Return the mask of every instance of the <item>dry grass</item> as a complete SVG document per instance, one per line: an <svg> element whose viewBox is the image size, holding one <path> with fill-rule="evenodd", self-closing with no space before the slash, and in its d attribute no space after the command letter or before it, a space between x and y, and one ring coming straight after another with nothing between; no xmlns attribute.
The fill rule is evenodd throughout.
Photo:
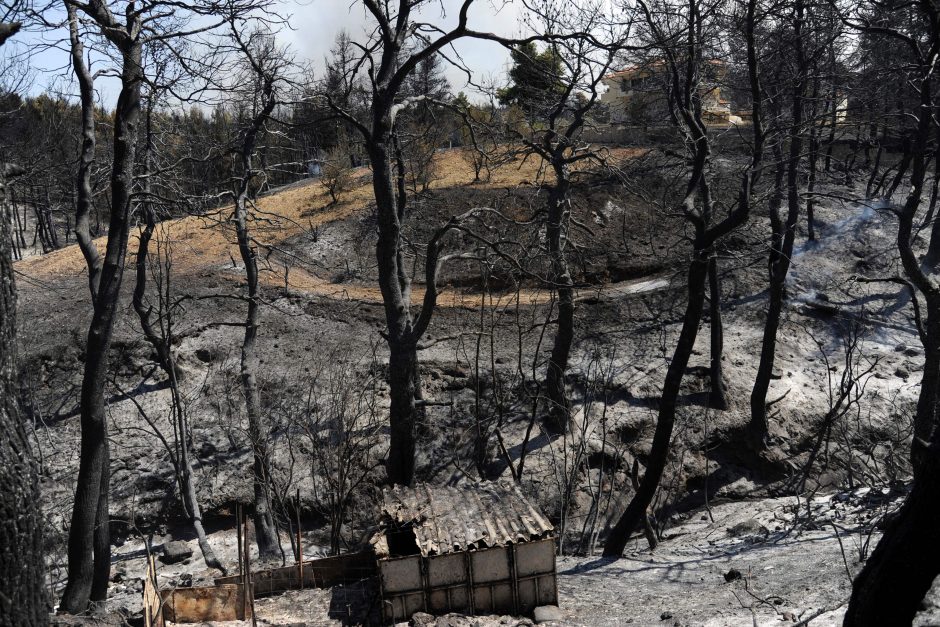
<svg viewBox="0 0 940 627"><path fill-rule="evenodd" d="M319 182L292 187L259 199L254 211L253 235L261 246L276 247L303 233L332 222L344 220L364 211L374 201L368 168L360 168L353 172L356 182L336 203L332 203L325 186ZM172 248L174 268L183 278L200 274L211 268L218 268L238 257L231 205L203 215L169 220L162 223L163 234ZM371 302L382 302L377 286L361 284L335 284L310 272L294 267L287 274L289 288L333 298ZM85 263L78 247L74 245L44 255L28 258L15 264L18 271L31 278L48 280L65 276L85 274ZM436 158L439 175L431 187L439 189L453 188L472 184L473 172L466 153L460 150L442 151ZM533 182L539 177L541 164L537 159L532 158L503 166L493 171L490 181L473 184L478 189L499 189ZM447 307L478 307L483 296L448 290L439 297L439 305ZM546 301L549 295L545 290L527 289L518 294L523 305ZM262 282L269 286L284 286L284 273L262 273ZM219 268L218 274L234 281L243 280L243 275ZM127 255L136 255L138 239L136 232L132 232ZM612 151L612 158L626 159L634 155L633 151L619 149ZM411 298L417 302L424 297L424 289L416 285ZM101 236L94 242L103 253L107 238Z"/></svg>

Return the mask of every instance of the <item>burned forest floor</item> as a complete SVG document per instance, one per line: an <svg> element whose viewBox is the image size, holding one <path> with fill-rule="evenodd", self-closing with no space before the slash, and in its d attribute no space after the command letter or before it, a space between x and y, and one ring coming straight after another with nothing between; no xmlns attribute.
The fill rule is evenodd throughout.
<svg viewBox="0 0 940 627"><path fill-rule="evenodd" d="M425 409L419 430L418 479L436 484L519 478L524 491L554 523L563 555L558 558L560 601L567 622L586 625L735 625L839 622L861 557L875 546L882 522L905 495L912 414L923 361L906 296L892 283L867 281L897 275L893 218L883 204L864 202L860 187L823 175L815 208L817 241L808 242L804 217L798 228L771 391L771 453L762 461L741 437L749 416L748 400L757 367L767 296L767 252L770 228L762 198L749 224L725 240L719 252L728 410L708 408L709 320L704 318L684 385L672 455L655 506L660 546L651 553L640 535L620 561L598 558L605 535L631 497L633 467L642 471L652 443L657 401L682 319L689 232L679 216L629 195L611 176L587 172L575 179L570 257L576 284L575 342L568 382L572 403L571 429L560 437L542 428L541 378L551 342L552 293L539 281L547 262L537 252L540 234L527 232L526 221L543 198L536 164L506 164L478 183L464 155L455 150L440 153L436 181L414 202L406 235L416 278L423 276L423 245L448 218L478 206L497 209L505 218L475 223L480 232L504 242L503 256L482 254L472 238L451 238L448 251L477 253L445 267L441 282L445 287L420 354ZM362 478L338 531L343 551L362 546L375 524L387 444L384 315L375 279L375 220L367 169L358 169L351 187L334 203L319 182L300 183L260 197L257 212L264 303L260 336L262 401L269 427L273 472L284 521L296 515L290 500L298 490L308 558L329 549L329 467L320 433L331 419L347 424L343 450ZM250 451L238 375L244 283L229 214L226 209L164 222L158 232L172 263L161 265L177 302L174 345L189 422L199 495L217 551L234 554L231 505L251 502ZM78 393L90 305L81 253L74 246L18 262L21 387L42 467L44 508L50 525L52 587L64 584L66 534L79 455ZM167 445L171 396L130 306L136 236L132 238L108 386L114 555L113 607L135 612L146 537L156 547L175 536L197 546L183 524ZM260 600L261 624L326 624L344 620L330 589ZM162 582L177 585L210 578L197 548L189 564L160 567ZM857 382L847 411L832 411L846 380ZM646 152L614 150L624 169ZM524 260L529 271L520 279L505 258ZM420 303L424 287L416 280L411 301ZM729 181L740 164L728 162Z"/></svg>

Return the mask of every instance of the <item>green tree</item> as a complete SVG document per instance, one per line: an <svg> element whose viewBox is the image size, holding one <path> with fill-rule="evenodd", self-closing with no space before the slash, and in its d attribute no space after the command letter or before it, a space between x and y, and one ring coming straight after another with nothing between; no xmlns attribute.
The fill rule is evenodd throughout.
<svg viewBox="0 0 940 627"><path fill-rule="evenodd" d="M551 46L540 52L534 43L530 42L514 47L511 52L512 67L508 72L510 84L498 92L497 96L500 103L506 106L518 106L528 116L532 116L557 100L564 91L564 85L561 79L563 71L560 57Z"/></svg>

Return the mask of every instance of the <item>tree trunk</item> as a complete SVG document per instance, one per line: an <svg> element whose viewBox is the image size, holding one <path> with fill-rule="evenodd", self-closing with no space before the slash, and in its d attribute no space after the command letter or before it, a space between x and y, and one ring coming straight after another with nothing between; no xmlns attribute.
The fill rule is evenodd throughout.
<svg viewBox="0 0 940 627"><path fill-rule="evenodd" d="M43 534L37 466L22 422L17 401L16 328L16 293L12 258L9 247L12 242L12 232L7 218L5 193L7 175L15 173L13 167L0 163L0 434L0 483L3 487L0 497L0 578L3 583L0 593L0 624L36 627L48 624ZM5 25L0 23L0 34Z"/></svg>
<svg viewBox="0 0 940 627"><path fill-rule="evenodd" d="M92 303L97 298L98 282L101 269L101 259L90 232L91 211L93 207L93 192L91 180L91 170L95 159L96 139L93 77L84 62L84 49L78 33L78 23L77 10L73 4L66 2L71 44L72 66L79 86L81 107L81 147L76 177L76 205L75 228L76 240L85 260Z"/></svg>
<svg viewBox="0 0 940 627"><path fill-rule="evenodd" d="M415 396L418 391L418 364L417 353L413 345L399 345L390 341L389 373L388 380L390 391L390 444L388 466L389 481L394 484L409 485L413 482L415 466L415 435L416 431L415 416Z"/></svg>
<svg viewBox="0 0 940 627"><path fill-rule="evenodd" d="M721 298L720 279L718 272L717 256L713 255L709 260L708 266L710 333L710 380L709 403L712 408L723 411L728 409L727 393L723 373L722 361L723 353L723 326L721 310Z"/></svg>
<svg viewBox="0 0 940 627"><path fill-rule="evenodd" d="M244 179L236 204L235 220L240 255L245 267L248 295L248 308L241 354L241 378L248 422L248 430L253 456L254 523L260 558L266 560L278 557L280 552L277 530L271 507L269 462L268 455L268 435L264 426L258 385L256 374L260 362L256 352L256 342L260 316L260 297L258 289L258 273L256 256L248 235L247 214L248 190L251 168L249 163L245 170Z"/></svg>
<svg viewBox="0 0 940 627"><path fill-rule="evenodd" d="M367 142L367 149L373 173L373 190L377 205L379 231L376 252L380 288L385 309L389 358L388 381L390 392L390 446L386 471L391 484L410 485L414 482L415 454L416 398L420 396L417 352L412 333L412 321L410 311L410 282L402 266L400 232L402 219L404 215L403 197L396 195L388 144L391 134L390 120L380 117L373 125L373 139Z"/></svg>
<svg viewBox="0 0 940 627"><path fill-rule="evenodd" d="M574 334L574 305L573 284L564 250L564 234L568 211L568 186L566 166L556 167L556 186L549 192L546 232L552 267L552 287L556 291L558 305L557 328L546 374L546 389L549 405L546 426L551 433L560 434L567 432L570 415L570 402L566 391L565 380Z"/></svg>
<svg viewBox="0 0 940 627"><path fill-rule="evenodd" d="M925 358L919 395L914 420L914 424L911 457L916 476L928 444L932 439L937 426L940 413L940 298L928 296L927 302L928 306L925 334L923 345Z"/></svg>
<svg viewBox="0 0 940 627"><path fill-rule="evenodd" d="M646 517L666 465L676 415L677 403L683 377L694 347L704 306L706 281L708 272L710 250L696 250L688 271L688 300L680 336L667 372L661 397L656 428L649 458L643 478L633 498L622 516L610 533L605 544L603 555L609 557L621 556L631 533L641 525Z"/></svg>
<svg viewBox="0 0 940 627"><path fill-rule="evenodd" d="M760 362L750 398L751 417L749 425L750 438L757 449L766 448L769 429L766 402L774 365L776 340L784 301L786 280L792 256L796 229L800 211L799 188L799 168L802 146L801 130L802 122L802 95L805 84L805 78L794 94L793 113L794 118L790 133L790 144L786 170L786 181L788 210L786 223L782 226L779 219L779 207L782 200L783 173L779 149L775 147L778 165L776 175L774 194L770 202L772 241L769 263L769 302L762 340Z"/></svg>
<svg viewBox="0 0 940 627"><path fill-rule="evenodd" d="M927 251L923 259L923 267L930 272L935 272L940 264L940 217L933 215L933 222L931 226L931 232ZM940 186L940 170L934 177L932 189L931 200L930 213L933 214L936 206L937 198L938 186Z"/></svg>
<svg viewBox="0 0 940 627"><path fill-rule="evenodd" d="M935 437L930 445L924 452L920 475L915 479L912 490L896 518L890 525L854 582L848 609L844 618L844 627L879 627L889 625L910 625L926 593L934 580L940 573L940 499L936 498L940 490L940 438Z"/></svg>
<svg viewBox="0 0 940 627"><path fill-rule="evenodd" d="M819 137L819 130L816 123L817 113L817 105L819 94L819 77L818 68L814 67L814 76L809 119L809 132L808 171L806 210L808 232L807 237L811 242L816 240L815 223L815 200L813 194L815 190L817 175L817 169L820 144Z"/></svg>
<svg viewBox="0 0 940 627"><path fill-rule="evenodd" d="M271 507L267 433L263 425L260 396L256 374L260 362L256 352L256 342L260 313L257 266L254 251L250 246L243 229L239 229L239 249L245 266L248 285L248 309L241 355L241 378L248 420L248 432L253 454L254 511L253 516L260 558L264 560L276 558L280 553L278 538Z"/></svg>
<svg viewBox="0 0 940 627"><path fill-rule="evenodd" d="M111 213L106 251L100 275L94 312L87 336L85 362L80 400L81 426L81 443L80 464L68 543L68 579L60 606L61 611L83 614L91 603L101 603L106 600L110 570L110 543L108 506L110 475L110 458L104 396L114 321L117 313L129 232L129 217L134 179L135 155L140 109L142 74L142 50L139 37L122 46L122 86L114 116L114 158L111 179Z"/></svg>
<svg viewBox="0 0 940 627"><path fill-rule="evenodd" d="M143 299L146 292L149 246L155 227L155 222L152 210L148 207L145 228L140 235L136 260L136 276L137 280L133 297L133 306L138 316L145 337L157 353L159 365L169 380L172 399L173 413L176 424L178 458L174 465L179 475L178 479L184 510L194 528L200 548L207 566L217 569L225 576L227 571L212 549L203 526L201 510L192 478L193 470L189 452L189 426L178 382L178 369L171 351L172 335L161 337L156 333L151 321L151 309L144 304ZM166 313L166 307L161 307L161 313ZM168 318L166 327L170 328L170 322Z"/></svg>

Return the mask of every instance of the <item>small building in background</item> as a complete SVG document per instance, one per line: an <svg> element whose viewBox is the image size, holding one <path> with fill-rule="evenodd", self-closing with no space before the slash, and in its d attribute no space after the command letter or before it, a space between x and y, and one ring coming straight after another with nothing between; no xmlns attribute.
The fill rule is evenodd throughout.
<svg viewBox="0 0 940 627"><path fill-rule="evenodd" d="M371 540L377 559L383 618L393 622L406 620L417 612L440 614L455 612L471 615L501 614L530 615L536 607L558 604L555 558L556 550L553 525L525 497L515 484L483 482L464 486L437 487L421 484L413 488L396 487L385 490L379 530Z"/></svg>
<svg viewBox="0 0 940 627"><path fill-rule="evenodd" d="M643 64L631 66L607 75L601 81L607 89L601 96L600 101L607 105L611 123L645 126L667 125L671 123L667 97L667 82L671 79L667 65L662 59ZM700 93L703 121L710 126L725 126L742 123L749 113L732 111L731 102L725 95L723 91L727 76L727 64L721 60L710 60L705 66L707 71L700 84Z"/></svg>

